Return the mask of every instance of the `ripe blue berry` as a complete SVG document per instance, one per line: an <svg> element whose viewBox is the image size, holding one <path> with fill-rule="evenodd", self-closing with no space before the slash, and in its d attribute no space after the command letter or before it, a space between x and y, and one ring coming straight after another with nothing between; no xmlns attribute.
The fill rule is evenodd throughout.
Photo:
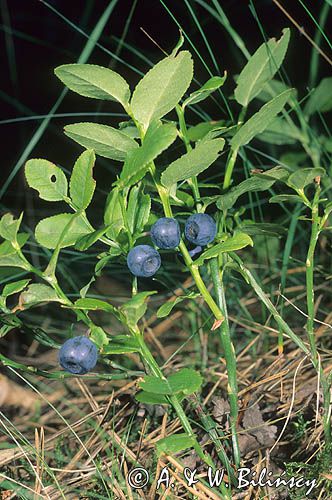
<svg viewBox="0 0 332 500"><path fill-rule="evenodd" d="M162 249L169 249L174 248L178 246L180 242L180 229L179 224L176 219L167 217L163 217L156 221L151 228L151 239L155 245Z"/></svg>
<svg viewBox="0 0 332 500"><path fill-rule="evenodd" d="M96 346L90 339L84 336L77 336L66 341L61 347L59 353L59 362L62 368L68 372L75 374L84 374L92 370L97 363L98 353Z"/></svg>
<svg viewBox="0 0 332 500"><path fill-rule="evenodd" d="M188 241L197 245L204 246L213 241L216 235L217 230L215 221L212 217L207 214L198 213L190 216L187 220L185 226L185 235Z"/></svg>
<svg viewBox="0 0 332 500"><path fill-rule="evenodd" d="M159 253L152 246L148 245L139 245L131 249L127 257L127 264L129 269L133 275L140 277L150 277L154 275L158 270L161 264L161 259Z"/></svg>
<svg viewBox="0 0 332 500"><path fill-rule="evenodd" d="M201 246L197 246L191 250L189 250L189 253L191 257L192 258L198 254L202 251L202 247Z"/></svg>

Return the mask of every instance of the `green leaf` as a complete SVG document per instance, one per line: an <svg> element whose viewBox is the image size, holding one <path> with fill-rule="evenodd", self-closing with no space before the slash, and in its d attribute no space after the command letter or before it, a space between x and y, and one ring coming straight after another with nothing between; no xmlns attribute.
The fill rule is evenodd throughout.
<svg viewBox="0 0 332 500"><path fill-rule="evenodd" d="M35 237L39 244L47 248L52 249L56 248L59 243L61 243L61 248L67 247L75 244L77 240L83 236L92 232L90 227L87 224L81 215L66 213L56 215L46 218L40 221L37 225L35 231Z"/></svg>
<svg viewBox="0 0 332 500"><path fill-rule="evenodd" d="M27 265L26 264L17 253L17 251L14 247L11 242L7 240L0 244L0 267L17 267L27 269ZM21 233L17 235L17 244L20 249L23 246L29 238L29 233Z"/></svg>
<svg viewBox="0 0 332 500"><path fill-rule="evenodd" d="M146 133L142 146L129 153L124 164L120 177L120 185L124 187L129 187L142 179L145 175L149 168L149 163L154 160L175 141L177 134L176 124L172 123L162 124L159 120L150 125Z"/></svg>
<svg viewBox="0 0 332 500"><path fill-rule="evenodd" d="M176 299L165 303L159 308L157 312L157 316L158 318L162 318L168 316L174 307L179 303L185 300L190 299L194 299L200 296L200 294L192 292L187 295L183 295L176 297Z"/></svg>
<svg viewBox="0 0 332 500"><path fill-rule="evenodd" d="M283 226L273 223L257 223L250 221L246 223L241 223L240 227L241 231L251 236L261 235L275 237L279 237L285 234L288 231Z"/></svg>
<svg viewBox="0 0 332 500"><path fill-rule="evenodd" d="M117 73L107 68L90 64L67 64L57 67L54 71L57 77L71 90L83 96L97 99L118 101L125 107L130 99L130 90L126 81Z"/></svg>
<svg viewBox="0 0 332 500"><path fill-rule="evenodd" d="M93 341L100 350L104 351L105 346L107 346L109 342L109 339L106 334L104 330L100 327L93 325L91 328L90 337L91 341Z"/></svg>
<svg viewBox="0 0 332 500"><path fill-rule="evenodd" d="M75 249L76 249L80 251L84 251L86 250L90 247L97 241L108 231L109 227L107 226L98 229L78 239L75 244Z"/></svg>
<svg viewBox="0 0 332 500"><path fill-rule="evenodd" d="M166 378L164 379L157 377L153 375L146 375L143 380L138 383L139 387L144 391L156 394L172 395L173 393L172 389L169 384Z"/></svg>
<svg viewBox="0 0 332 500"><path fill-rule="evenodd" d="M148 194L144 194L139 186L136 186L131 189L129 196L127 210L127 220L131 233L140 236L144 228L148 221L150 213L151 205L151 199Z"/></svg>
<svg viewBox="0 0 332 500"><path fill-rule="evenodd" d="M4 239L12 242L15 247L17 239L17 235L23 216L23 212L19 218L20 219L15 219L11 213L7 213L2 216L0 223L0 236Z"/></svg>
<svg viewBox="0 0 332 500"><path fill-rule="evenodd" d="M136 328L138 322L144 315L146 311L147 307L146 301L149 296L158 292L154 291L148 291L146 292L142 292L138 293L121 307L121 311L127 319L127 323L130 328Z"/></svg>
<svg viewBox="0 0 332 500"><path fill-rule="evenodd" d="M88 149L92 149L100 156L120 161L124 161L128 153L139 147L138 146L137 142L122 132L112 127L101 124L87 122L83 122L65 126L64 130L66 135L74 140L81 145Z"/></svg>
<svg viewBox="0 0 332 500"><path fill-rule="evenodd" d="M270 124L278 113L282 111L292 91L292 89L285 91L261 107L259 111L252 116L248 121L244 123L238 131L233 137L231 141L232 150L235 150L248 143L257 135L263 132Z"/></svg>
<svg viewBox="0 0 332 500"><path fill-rule="evenodd" d="M23 279L25 280L21 280L11 283L7 284L4 288L1 295L6 298L11 295L12 295L21 291L28 285L31 280L29 279Z"/></svg>
<svg viewBox="0 0 332 500"><path fill-rule="evenodd" d="M247 179L231 189L225 194L220 196L217 202L217 207L221 210L227 210L233 206L236 202L239 197L248 192L257 192L266 190L270 188L277 180L286 178L288 176L288 172L285 168L277 167L273 168L261 174L256 174L250 178Z"/></svg>
<svg viewBox="0 0 332 500"><path fill-rule="evenodd" d="M252 99L258 95L266 83L271 80L281 66L286 53L290 37L290 31L287 27L283 32L283 34L278 42L275 38L270 39L267 43L262 44L248 61L246 65L241 72L237 80L237 85L235 91L235 98L237 102L243 106L247 106Z"/></svg>
<svg viewBox="0 0 332 500"><path fill-rule="evenodd" d="M317 87L310 96L306 104L304 111L309 116L316 112L327 112L332 110L332 77L328 77L323 79L322 79Z"/></svg>
<svg viewBox="0 0 332 500"><path fill-rule="evenodd" d="M93 298L80 298L75 301L73 309L87 310L90 311L101 310L114 314L118 317L118 312L116 308L110 304L102 300Z"/></svg>
<svg viewBox="0 0 332 500"><path fill-rule="evenodd" d="M179 181L188 179L199 174L208 168L218 157L223 148L225 143L224 139L215 139L198 142L195 148L171 163L161 175L161 182L165 187L169 188L177 182Z"/></svg>
<svg viewBox="0 0 332 500"><path fill-rule="evenodd" d="M125 354L135 352L140 352L140 347L138 343L135 338L130 335L118 335L108 339L109 343L103 350L103 354L108 355L114 354L116 355L121 354Z"/></svg>
<svg viewBox="0 0 332 500"><path fill-rule="evenodd" d="M203 122L199 123L196 125L189 128L188 131L187 135L190 141L195 142L199 141L200 140L210 132L216 129L219 129L225 125L225 121L221 120L222 121L217 121ZM224 127L225 129L228 127Z"/></svg>
<svg viewBox="0 0 332 500"><path fill-rule="evenodd" d="M107 197L104 213L104 222L109 228L107 232L107 236L112 239L116 240L121 230L125 228L125 225L120 200L122 196L122 193L119 187L115 187L109 194Z"/></svg>
<svg viewBox="0 0 332 500"><path fill-rule="evenodd" d="M139 82L134 91L131 102L131 108L134 116L146 131L151 121L161 118L173 109L180 100L190 85L193 75L193 63L191 55L188 51L180 51L176 57L171 56L162 60L151 69Z"/></svg>
<svg viewBox="0 0 332 500"><path fill-rule="evenodd" d="M23 307L25 309L32 306L42 303L47 302L63 302L57 295L54 289L47 285L41 284L31 284L26 291L21 293L19 302Z"/></svg>
<svg viewBox="0 0 332 500"><path fill-rule="evenodd" d="M324 169L320 167L314 168L305 168L299 169L288 177L287 185L296 190L301 190L305 188L308 184L312 183L315 178L324 176L326 173Z"/></svg>
<svg viewBox="0 0 332 500"><path fill-rule="evenodd" d="M169 404L166 397L161 395L156 394L147 392L146 391L142 391L135 395L135 399L140 402L144 404L158 404L156 405L165 404Z"/></svg>
<svg viewBox="0 0 332 500"><path fill-rule="evenodd" d="M199 390L203 382L202 376L196 371L192 369L187 368L183 368L175 373L168 377L168 382L172 390L172 394L182 393L185 395L191 394Z"/></svg>
<svg viewBox="0 0 332 500"><path fill-rule="evenodd" d="M253 247L253 242L249 235L241 232L237 232L232 236L225 241L215 245L207 250L196 259L195 264L199 266L203 264L206 259L210 259L216 257L221 254L235 251L243 248L249 245Z"/></svg>
<svg viewBox="0 0 332 500"><path fill-rule="evenodd" d="M296 203L303 203L303 199L299 196L297 195L286 194L282 195L277 195L273 196L269 199L269 203L281 203L285 202Z"/></svg>
<svg viewBox="0 0 332 500"><path fill-rule="evenodd" d="M163 438L156 442L156 448L158 455L161 455L162 453L171 455L177 453L186 449L194 447L195 443L195 438L190 436L185 433L179 433L174 435Z"/></svg>
<svg viewBox="0 0 332 500"><path fill-rule="evenodd" d="M70 180L70 196L73 203L77 209L86 209L90 203L92 199L96 184L96 182L93 178L92 173L95 162L95 155L93 150L85 150L76 161L72 171L72 174Z"/></svg>
<svg viewBox="0 0 332 500"><path fill-rule="evenodd" d="M162 394L169 395L181 393L188 395L199 390L202 384L203 379L199 373L192 369L187 368L183 368L169 377L164 379L151 375L145 376L143 381L139 381L140 388L144 391L156 394Z"/></svg>
<svg viewBox="0 0 332 500"><path fill-rule="evenodd" d="M182 106L183 110L186 106L195 104L204 100L212 93L223 85L227 77L227 73L225 72L223 77L217 76L211 77L201 88L194 92L190 94L188 98L183 102Z"/></svg>
<svg viewBox="0 0 332 500"><path fill-rule="evenodd" d="M25 175L28 185L39 192L39 198L49 201L63 201L67 195L67 179L63 171L58 167L49 161L42 159L29 159L25 166Z"/></svg>
<svg viewBox="0 0 332 500"><path fill-rule="evenodd" d="M260 100L264 102L267 102L278 95L284 91L289 89L290 87L285 84L285 83L275 79L272 80L267 82L263 87L261 91L256 97ZM293 89L293 93L290 96L289 101L289 103L292 99L297 97L297 93L296 89Z"/></svg>
<svg viewBox="0 0 332 500"><path fill-rule="evenodd" d="M291 122L287 122L284 118L276 117L265 130L265 131L257 136L260 141L267 142L271 144L282 145L289 144L293 144L301 139L301 133L299 129Z"/></svg>

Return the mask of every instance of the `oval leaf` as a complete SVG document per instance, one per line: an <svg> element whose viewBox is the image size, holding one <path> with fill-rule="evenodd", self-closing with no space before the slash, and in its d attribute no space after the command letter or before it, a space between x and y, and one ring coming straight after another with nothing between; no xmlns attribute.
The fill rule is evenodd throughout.
<svg viewBox="0 0 332 500"><path fill-rule="evenodd" d="M283 30L283 34L279 41L274 38L269 40L267 43L262 44L249 60L239 75L237 82L237 86L234 93L236 101L243 106L247 106L250 101L259 94L265 84L272 79L280 67L282 63L286 53L290 37L290 30L287 28Z"/></svg>
<svg viewBox="0 0 332 500"><path fill-rule="evenodd" d="M225 241L218 244L210 248L203 253L194 263L199 266L203 264L206 259L210 259L216 257L221 254L235 251L243 248L249 245L253 247L253 242L250 236L244 233L239 232Z"/></svg>
<svg viewBox="0 0 332 500"><path fill-rule="evenodd" d="M197 144L195 148L171 163L161 176L161 182L165 187L169 188L177 182L179 181L188 179L199 174L208 168L218 157L223 148L225 143L224 139L217 139L202 141Z"/></svg>
<svg viewBox="0 0 332 500"><path fill-rule="evenodd" d="M122 186L129 187L141 180L149 169L149 163L154 160L175 141L177 134L177 129L174 123L162 124L159 120L158 122L151 124L146 133L142 146L134 150L128 155L120 176L120 183Z"/></svg>
<svg viewBox="0 0 332 500"><path fill-rule="evenodd" d="M100 156L120 161L124 161L128 153L139 147L136 141L115 128L105 125L87 122L68 125L64 128L65 134L87 149L92 149Z"/></svg>
<svg viewBox="0 0 332 500"><path fill-rule="evenodd" d="M239 130L234 136L231 141L232 150L235 150L248 143L257 135L265 130L274 119L278 113L282 111L292 92L292 88L285 91L261 107L261 109L251 117L248 121L243 124Z"/></svg>
<svg viewBox="0 0 332 500"><path fill-rule="evenodd" d="M43 246L50 249L55 249L61 240L61 248L67 247L75 244L78 239L91 232L91 228L87 224L81 216L76 216L75 214L63 213L43 219L37 225L35 231L35 239ZM67 226L68 231L63 234L64 230Z"/></svg>
<svg viewBox="0 0 332 500"><path fill-rule="evenodd" d="M122 76L108 68L90 64L67 64L57 67L54 71L57 77L71 90L83 96L98 99L118 101L126 107L130 97L130 90L128 85Z"/></svg>
<svg viewBox="0 0 332 500"><path fill-rule="evenodd" d="M146 130L152 121L162 117L172 110L180 100L188 88L193 76L193 63L191 55L188 51L180 51L176 57L171 56L164 59L154 66L138 83L134 91L131 102L131 108L134 116Z"/></svg>
<svg viewBox="0 0 332 500"><path fill-rule="evenodd" d="M90 203L96 186L96 182L93 178L92 173L95 161L95 155L93 150L88 150L83 152L75 162L70 180L70 196L73 203L77 209L86 209Z"/></svg>

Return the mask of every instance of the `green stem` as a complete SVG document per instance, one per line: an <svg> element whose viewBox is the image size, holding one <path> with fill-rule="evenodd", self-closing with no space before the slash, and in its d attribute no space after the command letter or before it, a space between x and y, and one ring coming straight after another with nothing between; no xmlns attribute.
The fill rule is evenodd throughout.
<svg viewBox="0 0 332 500"><path fill-rule="evenodd" d="M184 143L186 148L187 153L193 150L188 137L188 132L185 120L184 113L184 109L178 104L176 107L177 116L178 115L180 131L180 136ZM196 175L190 179L188 179L188 183L192 190L194 198L197 208L200 208L199 204L200 200L200 194Z"/></svg>
<svg viewBox="0 0 332 500"><path fill-rule="evenodd" d="M232 175L235 164L237 157L238 151L236 148L235 150L231 150L227 163L226 167L224 180L223 185L223 189L225 190L229 188L232 180Z"/></svg>
<svg viewBox="0 0 332 500"><path fill-rule="evenodd" d="M330 445L331 439L331 424L330 420L331 402L331 388L320 361L316 343L314 328L315 304L314 281L314 256L321 228L321 219L319 215L319 204L320 186L316 183L316 191L312 205L312 218L311 233L306 262L306 283L307 305L307 323L306 327L310 348L312 358L312 362L315 367L320 378L321 387L323 391L324 405L323 426L326 443Z"/></svg>
<svg viewBox="0 0 332 500"><path fill-rule="evenodd" d="M220 275L218 262L218 258L212 258L210 261L210 269L215 293L219 307L224 315L225 319L219 328L220 338L226 361L226 365L228 380L227 391L228 389L228 397L230 405L230 422L232 434L232 438L234 461L236 467L240 467L240 452L238 439L237 424L239 410L238 403L238 389L236 363L236 357L234 347L231 340L229 325L227 311L227 307L223 284Z"/></svg>
<svg viewBox="0 0 332 500"><path fill-rule="evenodd" d="M263 303L271 314L282 331L308 356L310 356L310 351L304 342L297 336L283 319L280 315L276 308L268 297L264 292L252 274L244 265L241 259L235 253L231 252L230 255L235 262L239 265L239 269L246 280L251 286L259 298Z"/></svg>
<svg viewBox="0 0 332 500"><path fill-rule="evenodd" d="M177 414L183 428L188 435L188 436L192 438L194 442L194 447L200 458L206 463L210 466L214 467L211 457L205 454L197 440L190 423L176 395L172 395L167 397ZM134 335L139 343L141 349L141 353L143 360L146 364L153 375L164 380L165 380L163 373L145 342L143 336L139 331Z"/></svg>

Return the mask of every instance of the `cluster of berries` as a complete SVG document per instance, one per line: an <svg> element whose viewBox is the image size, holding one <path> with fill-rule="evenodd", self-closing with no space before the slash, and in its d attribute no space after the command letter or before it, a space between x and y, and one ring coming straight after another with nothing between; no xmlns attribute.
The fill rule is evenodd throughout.
<svg viewBox="0 0 332 500"><path fill-rule="evenodd" d="M88 338L84 336L77 336L66 341L59 350L59 362L62 368L68 372L80 375L87 373L95 367L98 357L98 352L94 343ZM216 224L213 218L206 214L199 213L190 216L187 220L185 226L185 237L190 242L197 245L190 253L193 256L201 251L201 247L206 245L213 241L216 235ZM161 258L159 252L149 245L138 245L129 252L127 259L127 265L132 274L139 277L151 277L157 272L161 264ZM151 238L154 245L162 249L170 249L175 248L179 245L181 236L179 223L176 219L164 217L159 219L151 228Z"/></svg>
<svg viewBox="0 0 332 500"><path fill-rule="evenodd" d="M192 257L201 251L201 247L206 245L213 241L216 235L217 228L214 219L207 214L199 213L190 216L187 220L185 226L185 236L187 240L198 246L189 252ZM127 259L127 264L129 269L132 274L138 277L151 277L157 272L161 264L161 258L159 252L150 245L138 245L130 250ZM175 248L179 245L181 236L179 222L173 218L164 217L159 219L151 228L150 236L153 244L161 249L171 249Z"/></svg>

